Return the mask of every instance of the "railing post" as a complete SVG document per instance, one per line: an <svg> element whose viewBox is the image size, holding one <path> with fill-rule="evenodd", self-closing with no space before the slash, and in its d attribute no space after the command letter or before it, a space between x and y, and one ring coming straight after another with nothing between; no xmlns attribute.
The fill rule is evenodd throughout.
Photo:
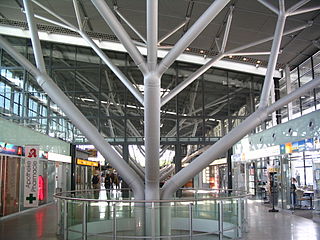
<svg viewBox="0 0 320 240"><path fill-rule="evenodd" d="M189 239L192 239L193 233L193 203L190 203L189 206Z"/></svg>
<svg viewBox="0 0 320 240"><path fill-rule="evenodd" d="M83 202L83 215L82 230L82 238L83 240L87 240L87 208L88 204L87 202Z"/></svg>
<svg viewBox="0 0 320 240"><path fill-rule="evenodd" d="M151 235L152 239L155 239L156 235L156 217L155 208L155 204L153 201L151 204Z"/></svg>
<svg viewBox="0 0 320 240"><path fill-rule="evenodd" d="M56 234L59 235L61 234L61 228L62 224L61 219L61 206L62 202L61 204L62 201L59 197L57 200L57 225Z"/></svg>
<svg viewBox="0 0 320 240"><path fill-rule="evenodd" d="M223 238L223 201L221 201L218 203L219 217L219 222L218 220L219 228L219 240L222 240Z"/></svg>
<svg viewBox="0 0 320 240"><path fill-rule="evenodd" d="M238 199L238 205L237 203L238 207L237 206L238 210L237 208L238 221L238 238L241 238L242 236L242 216L241 201L243 199L239 198Z"/></svg>
<svg viewBox="0 0 320 240"><path fill-rule="evenodd" d="M117 232L116 225L116 203L114 203L113 206L113 217L112 228L112 232L113 238L114 240L118 237L117 236L116 230Z"/></svg>
<svg viewBox="0 0 320 240"><path fill-rule="evenodd" d="M68 201L66 200L64 200L64 240L67 240L68 238Z"/></svg>
<svg viewBox="0 0 320 240"><path fill-rule="evenodd" d="M247 195L244 199L244 216L243 221L244 219L244 224L243 231L246 232L247 232L248 228L248 205L247 207L248 202L247 199L248 201Z"/></svg>

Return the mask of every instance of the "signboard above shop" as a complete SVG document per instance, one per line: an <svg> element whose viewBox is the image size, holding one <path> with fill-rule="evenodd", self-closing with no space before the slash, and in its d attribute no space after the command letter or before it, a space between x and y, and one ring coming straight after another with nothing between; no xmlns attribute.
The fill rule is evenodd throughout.
<svg viewBox="0 0 320 240"><path fill-rule="evenodd" d="M310 139L306 139L294 142L290 142L283 144L280 145L280 154L287 154L291 153L307 151L311 151L316 149L315 144L314 145L315 141L313 138L308 138Z"/></svg>
<svg viewBox="0 0 320 240"><path fill-rule="evenodd" d="M0 142L0 154L13 155L24 156L24 150L22 146L18 146L13 144L10 144L6 142Z"/></svg>
<svg viewBox="0 0 320 240"><path fill-rule="evenodd" d="M285 143L286 144L277 145L261 149L254 150L252 151L248 151L232 155L231 157L232 161L243 161L256 159L266 157L276 156L284 154L288 154L306 151L311 151L320 149L320 141L319 137L315 137L317 138L310 138L298 141Z"/></svg>
<svg viewBox="0 0 320 240"><path fill-rule="evenodd" d="M76 161L78 165L90 166L97 167L99 166L99 163L95 161L91 161L78 158L77 157Z"/></svg>

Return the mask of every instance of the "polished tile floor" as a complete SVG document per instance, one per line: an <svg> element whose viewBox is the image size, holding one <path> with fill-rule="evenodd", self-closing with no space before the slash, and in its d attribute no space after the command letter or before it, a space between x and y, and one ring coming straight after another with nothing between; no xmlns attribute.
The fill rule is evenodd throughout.
<svg viewBox="0 0 320 240"><path fill-rule="evenodd" d="M53 204L52 204L39 208L33 211L29 211L25 213L2 220L0 220L0 240L41 240L55 240L59 239L56 235L56 218L57 220L56 211L56 206Z"/></svg>
<svg viewBox="0 0 320 240"><path fill-rule="evenodd" d="M248 222L248 228L249 232L244 235L242 239L253 240L316 240L320 240L320 224L312 221L312 220L295 215L290 212L286 212L282 211L274 213L268 211L270 208L260 202L254 201L249 201L248 208L249 221Z"/></svg>
<svg viewBox="0 0 320 240"><path fill-rule="evenodd" d="M320 240L320 224L313 222L312 220L297 216L287 212L271 213L267 211L270 209L259 202L249 201L248 208L249 220L248 225L249 232L244 235L242 239L253 240ZM52 204L38 209L34 211L30 211L16 216L0 220L0 240L18 240L22 239L35 240L59 240L55 233L56 229L56 210L55 205Z"/></svg>

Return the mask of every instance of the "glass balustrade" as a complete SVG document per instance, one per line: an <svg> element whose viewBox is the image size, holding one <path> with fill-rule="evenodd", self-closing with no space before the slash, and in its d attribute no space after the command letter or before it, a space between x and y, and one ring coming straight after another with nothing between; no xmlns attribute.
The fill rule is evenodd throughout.
<svg viewBox="0 0 320 240"><path fill-rule="evenodd" d="M181 197L169 200L151 201L141 201L135 200L131 191L127 189L119 190L96 190L76 191L59 193L55 195L58 206L58 214L57 233L64 239L90 239L94 240L111 239L191 239L199 240L202 239L233 239L241 237L245 229L247 220L246 213L246 193L238 191L218 189L214 190L200 189L182 189Z"/></svg>

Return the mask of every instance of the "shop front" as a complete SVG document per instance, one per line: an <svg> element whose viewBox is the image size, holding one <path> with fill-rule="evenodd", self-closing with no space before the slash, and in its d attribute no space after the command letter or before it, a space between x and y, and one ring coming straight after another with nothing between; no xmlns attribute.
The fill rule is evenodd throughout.
<svg viewBox="0 0 320 240"><path fill-rule="evenodd" d="M0 142L0 218L6 216L28 209L31 207L36 207L48 203L53 202L53 195L57 190L59 185L64 190L71 189L68 185L70 177L69 171L70 167L71 157L66 155L51 153L40 151L37 152L37 158L34 165L28 165L25 152L26 147L4 142ZM26 191L26 186L33 185L33 189L31 193Z"/></svg>
<svg viewBox="0 0 320 240"><path fill-rule="evenodd" d="M266 148L232 155L234 176L234 183L235 187L239 187L249 192L253 198L261 200L265 203L275 204L275 207L289 210L302 209L313 210L313 216L314 220L319 221L319 214L320 206L319 202L320 196L319 192L320 186L320 154L319 137L314 137L293 142L289 142Z"/></svg>

